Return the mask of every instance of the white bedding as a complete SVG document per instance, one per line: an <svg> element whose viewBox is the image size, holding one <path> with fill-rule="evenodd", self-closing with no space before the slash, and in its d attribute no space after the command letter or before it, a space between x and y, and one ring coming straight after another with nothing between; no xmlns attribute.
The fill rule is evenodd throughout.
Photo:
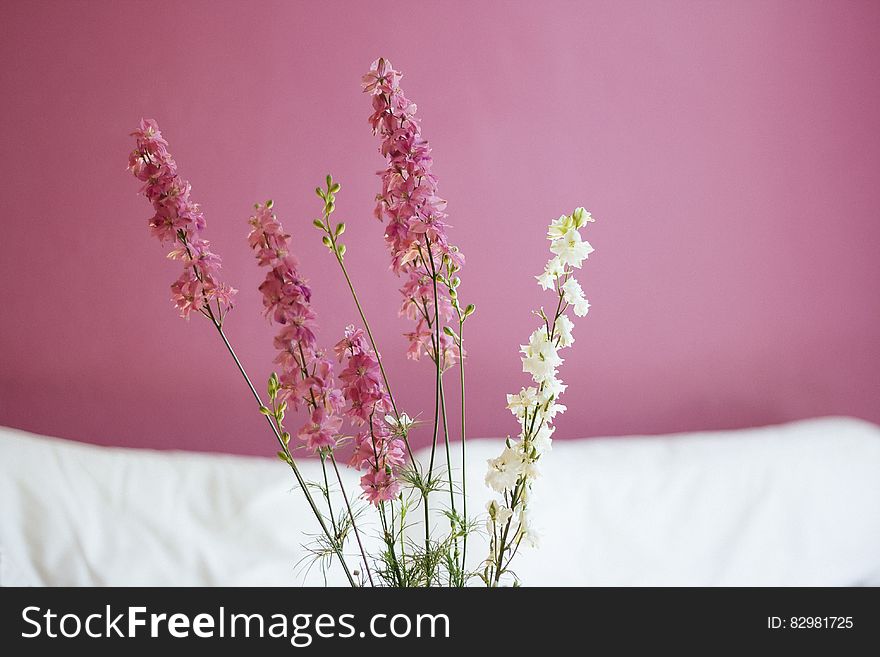
<svg viewBox="0 0 880 657"><path fill-rule="evenodd" d="M825 418L757 429L667 436L557 441L545 461L534 504L534 518L543 535L541 548L519 554L517 571L527 585L880 585L880 427L848 418ZM285 465L270 459L97 447L0 428L0 585L289 585L323 583L320 572L296 566L303 556L302 531L314 532L315 524ZM481 482L486 459L498 453L499 440L470 441L468 479L472 511L483 512L487 494ZM469 550L476 563L484 555L485 539L472 539ZM304 462L306 476L317 477L317 463ZM338 567L329 574L330 583L341 583Z"/></svg>

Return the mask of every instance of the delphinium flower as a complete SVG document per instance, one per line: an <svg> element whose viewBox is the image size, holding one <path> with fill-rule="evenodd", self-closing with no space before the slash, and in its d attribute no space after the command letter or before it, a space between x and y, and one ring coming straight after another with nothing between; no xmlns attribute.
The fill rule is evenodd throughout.
<svg viewBox="0 0 880 657"><path fill-rule="evenodd" d="M414 322L414 328L404 334L408 342L407 357L416 360L426 354L437 367L434 428L431 455L420 489L423 495L425 519L425 553L429 552L428 493L431 489L439 425L442 418L450 508L451 561L460 565L452 579L464 582L468 525L466 485L461 479L462 515L458 514L456 508L443 378L442 374L465 356L462 334L463 323L474 311L474 305L463 306L459 302L459 280L457 273L465 261L462 252L448 241L446 201L439 197L430 146L422 135L416 105L406 97L400 86L401 75L385 58L378 58L363 79L363 88L372 98L373 112L368 120L374 133L380 137L380 152L386 160L386 168L380 172L381 190L376 198L375 217L385 223L384 237L390 253L392 270L405 281L400 289L403 299L399 313ZM465 430L464 367L460 366L462 472L465 468ZM458 537L462 538L462 549L459 553Z"/></svg>
<svg viewBox="0 0 880 657"><path fill-rule="evenodd" d="M211 252L209 242L202 237L206 222L199 206L190 199L190 184L179 176L176 163L167 149L168 143L162 136L155 121L151 119L141 119L137 130L130 134L136 138L136 147L129 156L129 170L144 184L140 192L152 203L155 213L149 222L151 233L165 245L174 244L174 248L168 254L169 258L183 261L184 269L178 280L172 284L172 298L182 317L187 318L195 311L208 317L219 325L232 305L232 297L237 291L219 281L220 257Z"/></svg>
<svg viewBox="0 0 880 657"><path fill-rule="evenodd" d="M305 407L309 413L309 418L296 435L311 452L335 447L342 422L341 410L344 403L342 393L335 383L332 361L318 348L315 333L315 314L311 306L311 289L299 272L297 259L291 254L290 239L272 209L274 205L270 202L255 205L255 214L248 219L251 229L247 242L255 252L259 265L268 268L265 280L259 287L267 314L280 328L273 341L278 353L275 362L280 366L279 387L279 398L290 403L295 408Z"/></svg>
<svg viewBox="0 0 880 657"><path fill-rule="evenodd" d="M366 471L359 482L367 500L377 506L382 502L394 500L400 491L400 482L397 476L397 469L402 466L406 458L405 445L398 433L393 431L394 416L386 416L391 410L390 400L383 386L378 362L362 329L348 326L344 338L335 345L334 350L340 362L345 362L345 369L341 372L342 394L347 402L345 413L353 425L360 428L354 440L355 446L350 464L357 469Z"/></svg>
<svg viewBox="0 0 880 657"><path fill-rule="evenodd" d="M441 331L438 325L464 312L458 307L456 288L458 284L455 274L464 262L463 253L449 242L446 230L446 201L438 196L436 179L431 170L433 162L429 145L421 134L416 105L406 98L399 85L401 75L387 60L379 58L363 78L364 91L372 95L373 113L369 120L373 130L381 139L380 151L387 161L387 168L380 173L382 186L375 209L378 220L386 220L385 239L390 252L392 271L406 279L401 290L403 300L399 313L415 322L415 329L405 334L409 343L407 357L418 360L424 353L436 361L435 344L439 343L439 365L444 370L452 366L459 355L451 337Z"/></svg>
<svg viewBox="0 0 880 657"><path fill-rule="evenodd" d="M232 306L232 297L237 291L219 281L220 257L210 251L209 244L202 236L206 222L199 206L190 200L190 185L178 175L177 166L167 149L168 143L162 136L155 121L142 118L138 128L132 135L136 138L136 147L129 156L128 168L144 184L141 191L153 205L154 214L149 223L151 231L162 243L175 245L168 257L184 261L184 270L179 279L172 285L173 299L182 316L188 318L194 311L211 320L255 399L281 449L278 454L289 466L320 526L330 553L337 555L349 583L355 587L356 582L347 564L338 531L331 533L288 446L290 438L281 425L287 401L281 401L280 407L270 409L265 406L223 330L223 320ZM268 289L263 292L279 299L278 307L273 309L278 317L286 317L280 302L289 289ZM273 405L278 398L280 383L274 373L269 382L269 392ZM282 256L263 251L258 257L268 265ZM332 425L319 416L317 424L332 434ZM312 438L313 442L327 441L324 436L317 435ZM302 326L303 336L308 334L308 326ZM273 228L267 225L266 229L269 233Z"/></svg>
<svg viewBox="0 0 880 657"><path fill-rule="evenodd" d="M529 521L529 499L533 482L539 474L537 464L542 455L551 450L554 418L566 409L558 400L567 387L558 377L558 369L563 360L558 351L573 344L572 328L574 324L565 312L571 307L576 316L585 316L590 307L574 274L593 250L592 246L581 238L580 231L594 218L582 208L578 208L570 215L563 215L551 223L548 232L552 257L536 280L544 290L553 289L558 300L553 316L545 314L543 307L537 314L543 322L531 335L527 344L521 347L523 371L531 376L534 384L507 396L507 406L520 423L520 433L516 439L508 438L501 455L489 460L485 483L502 497L489 501L487 527L490 537L490 551L482 576L487 585L496 586L507 571L511 561L521 544L536 545L539 538Z"/></svg>
<svg viewBox="0 0 880 657"><path fill-rule="evenodd" d="M334 516L327 471L327 459L331 462L363 560L365 572L372 585L373 581L368 558L364 549L352 509L334 455L343 421L341 412L345 404L342 392L335 382L333 363L317 345L315 330L316 316L311 305L311 290L306 279L300 274L297 260L291 252L290 240L273 210L273 201L255 205L255 212L248 221L251 228L247 241L255 253L259 265L268 269L265 279L259 287L266 313L280 328L274 339L274 345L278 351L275 361L280 367L280 376L273 372L267 385L272 408L264 411L276 421L285 449L278 455L290 463L293 458L288 448L290 437L283 424L287 405L306 408L309 417L296 433L297 437L308 450L319 454L324 477L324 486L319 485L327 505L334 534L327 539L335 551L345 540L345 531Z"/></svg>

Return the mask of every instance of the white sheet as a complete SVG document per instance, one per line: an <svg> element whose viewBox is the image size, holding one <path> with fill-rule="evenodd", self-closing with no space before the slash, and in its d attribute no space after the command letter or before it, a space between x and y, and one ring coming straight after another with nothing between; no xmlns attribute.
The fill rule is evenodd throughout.
<svg viewBox="0 0 880 657"><path fill-rule="evenodd" d="M517 571L526 585L880 585L880 427L847 418L826 418L758 429L670 436L557 441L545 462L534 505L534 519L544 535L541 548L519 554ZM320 573L295 567L304 555L302 532L315 532L315 523L283 463L269 459L96 447L0 428L0 585L270 585L322 584ZM468 481L472 510L482 512L488 495L481 483L486 459L498 453L499 440L470 442ZM484 555L485 539L477 539L468 548L476 562ZM304 463L307 476L317 477L317 463ZM330 583L342 583L337 567L329 575Z"/></svg>

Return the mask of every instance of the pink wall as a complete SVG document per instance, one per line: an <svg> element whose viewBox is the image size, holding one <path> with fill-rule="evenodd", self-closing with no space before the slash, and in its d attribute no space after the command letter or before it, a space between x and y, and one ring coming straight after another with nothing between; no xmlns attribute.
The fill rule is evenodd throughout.
<svg viewBox="0 0 880 657"><path fill-rule="evenodd" d="M344 184L338 214L348 221L349 260L406 409L430 411L431 377L427 365L404 361L395 279L387 269L380 227L370 216L381 160L366 122L370 103L360 92L359 75L381 53L405 72L404 88L420 107L456 240L469 257L462 291L480 309L470 325L470 426L475 437L516 431L503 397L523 382L516 350L533 326L528 310L546 300L532 279L546 259L545 222L581 203L599 217L589 237L596 249L582 277L594 310L576 329L577 345L567 353L568 414L559 420L560 437L736 427L825 414L851 414L880 422L880 224L878 220L880 4L873 2L658 2L468 3L20 2L2 5L2 189L0 423L96 443L270 453L273 446L240 381L205 321L181 322L170 306L168 287L178 271L145 229L150 210L125 167L131 131L140 115L157 118L208 217L208 235L225 260L226 278L243 290L228 329L257 380L269 374L272 330L259 315L258 271L244 242L251 203L273 197L280 216L302 242L302 267L310 271L327 344L356 316L335 268L309 223L319 205L311 190L329 170Z"/></svg>

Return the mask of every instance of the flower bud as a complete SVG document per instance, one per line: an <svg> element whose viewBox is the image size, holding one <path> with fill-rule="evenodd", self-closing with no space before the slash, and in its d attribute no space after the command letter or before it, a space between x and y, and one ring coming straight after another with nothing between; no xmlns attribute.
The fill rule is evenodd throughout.
<svg viewBox="0 0 880 657"><path fill-rule="evenodd" d="M336 226L335 233L337 237L341 235L345 232L346 228L344 221Z"/></svg>
<svg viewBox="0 0 880 657"><path fill-rule="evenodd" d="M313 225L318 228L324 230L326 229L324 224L322 220L320 219L314 219L313 221Z"/></svg>

